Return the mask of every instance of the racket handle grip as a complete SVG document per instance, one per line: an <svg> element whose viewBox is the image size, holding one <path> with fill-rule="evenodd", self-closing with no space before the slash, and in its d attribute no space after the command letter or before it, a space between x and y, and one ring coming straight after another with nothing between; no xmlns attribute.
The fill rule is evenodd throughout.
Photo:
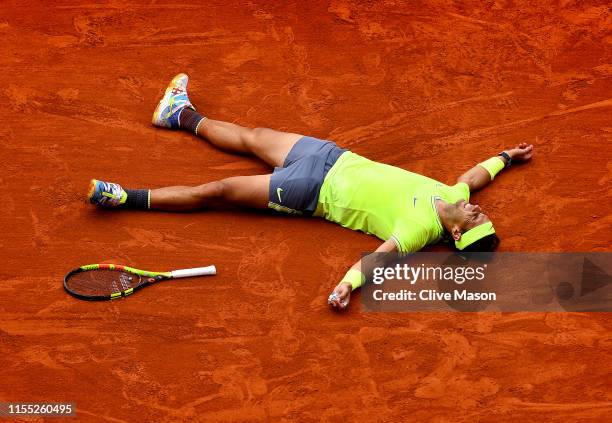
<svg viewBox="0 0 612 423"><path fill-rule="evenodd" d="M216 275L216 269L214 265L211 266L195 268L176 270L172 271L171 274L173 278L192 277L196 276L211 275Z"/></svg>

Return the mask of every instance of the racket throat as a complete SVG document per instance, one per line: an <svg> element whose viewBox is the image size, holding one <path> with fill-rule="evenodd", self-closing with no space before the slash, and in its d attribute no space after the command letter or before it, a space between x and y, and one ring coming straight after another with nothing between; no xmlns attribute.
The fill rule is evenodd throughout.
<svg viewBox="0 0 612 423"><path fill-rule="evenodd" d="M151 277L147 279L147 282L150 283L155 283L160 281L164 279L164 276L160 275L156 275L158 276Z"/></svg>

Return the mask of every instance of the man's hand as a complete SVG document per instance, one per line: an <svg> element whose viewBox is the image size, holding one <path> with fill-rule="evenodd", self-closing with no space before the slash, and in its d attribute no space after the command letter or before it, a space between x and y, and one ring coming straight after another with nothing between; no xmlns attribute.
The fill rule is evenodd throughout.
<svg viewBox="0 0 612 423"><path fill-rule="evenodd" d="M512 159L512 161L519 162L523 162L527 161L531 159L533 154L533 145L524 142L519 144L519 145L512 149L507 150L507 152Z"/></svg>
<svg viewBox="0 0 612 423"><path fill-rule="evenodd" d="M336 286L332 293L329 297L328 302L329 305L339 310L343 310L347 308L350 300L350 296L352 289L351 285L348 283L341 283Z"/></svg>
<svg viewBox="0 0 612 423"><path fill-rule="evenodd" d="M457 183L463 183L467 184L471 192L484 188L494 177L501 169L496 169L490 170L485 167L489 162L488 160L478 164L466 172L457 179ZM533 145L523 142L514 148L505 150L505 152L510 157L513 162L525 162L530 160L533 155ZM507 158L501 155L495 156L504 162L503 163L507 165ZM495 169L496 165L490 165ZM493 160L493 162L497 162L497 160Z"/></svg>

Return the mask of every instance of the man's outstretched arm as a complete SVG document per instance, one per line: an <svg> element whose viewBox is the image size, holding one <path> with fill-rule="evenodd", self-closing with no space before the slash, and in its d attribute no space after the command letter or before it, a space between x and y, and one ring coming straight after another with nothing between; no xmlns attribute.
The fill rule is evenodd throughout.
<svg viewBox="0 0 612 423"><path fill-rule="evenodd" d="M462 182L467 184L471 192L481 189L487 185L493 179L496 174L508 164L507 158L501 155L491 158L475 166L459 177L457 183ZM525 143L521 143L514 148L505 150L504 151L513 162L522 162L530 160L533 154L533 145Z"/></svg>
<svg viewBox="0 0 612 423"><path fill-rule="evenodd" d="M359 287L363 284L363 275L361 265L362 260L359 260L351 267L341 282L337 285L332 293L333 299L330 303L330 305L341 310L345 309L347 307L350 300L350 295L353 290ZM383 243L376 249L374 253L385 253L397 251L397 246L395 240L389 239Z"/></svg>

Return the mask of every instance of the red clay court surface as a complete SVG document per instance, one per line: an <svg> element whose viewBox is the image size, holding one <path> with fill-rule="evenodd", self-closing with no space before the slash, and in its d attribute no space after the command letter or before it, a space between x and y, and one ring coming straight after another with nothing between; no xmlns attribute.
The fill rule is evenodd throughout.
<svg viewBox="0 0 612 423"><path fill-rule="evenodd" d="M608 2L582 1L541 2L455 2L245 2L224 0L197 6L190 2L153 1L130 4L124 2L4 1L0 5L0 95L3 123L0 128L2 264L0 271L0 401L76 401L80 421L138 422L295 420L304 421L602 421L612 413L610 313L372 314L361 312L357 293L347 314L331 313L325 301L332 288L361 252L373 250L380 241L320 220L226 211L179 214L98 211L84 202L88 181L92 176L137 188L202 183L217 178L268 171L255 159L228 155L187 134L151 127L151 115L166 83L179 71L190 74L190 97L204 115L252 126L267 126L331 139L363 155L448 182L479 161L523 140L535 143L534 162L503 172L489 189L473 197L491 215L502 238L501 251L611 251L612 20ZM156 270L217 264L218 277L167 282L116 302L88 303L70 298L61 287L62 276L75 265L111 261Z"/></svg>

